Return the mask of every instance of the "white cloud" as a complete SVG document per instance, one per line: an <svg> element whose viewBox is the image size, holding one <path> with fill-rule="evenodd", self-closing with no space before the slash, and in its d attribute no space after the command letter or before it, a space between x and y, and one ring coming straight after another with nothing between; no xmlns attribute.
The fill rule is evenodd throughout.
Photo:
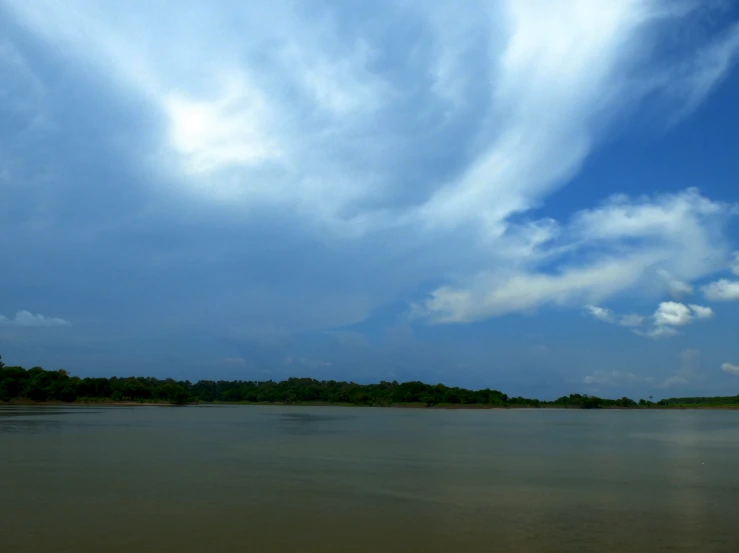
<svg viewBox="0 0 739 553"><path fill-rule="evenodd" d="M722 279L702 287L702 291L706 299L713 301L732 301L739 300L739 281L730 281L726 279Z"/></svg>
<svg viewBox="0 0 739 553"><path fill-rule="evenodd" d="M732 364L727 362L722 364L722 370L727 373L730 374L739 376L739 366Z"/></svg>
<svg viewBox="0 0 739 553"><path fill-rule="evenodd" d="M688 324L692 319L692 314L689 307L680 303L670 301L661 303L653 316L654 321L656 325L682 326Z"/></svg>
<svg viewBox="0 0 739 553"><path fill-rule="evenodd" d="M652 318L653 327L643 330L634 330L635 334L655 339L667 338L675 336L678 332L675 327L682 327L691 323L695 320L704 320L712 318L714 314L713 310L709 307L692 304L688 306L681 303L669 301L660 303Z"/></svg>
<svg viewBox="0 0 739 553"><path fill-rule="evenodd" d="M0 324L7 324L24 327L43 327L68 326L70 323L66 320L59 318L49 317L39 314L32 314L30 311L22 310L17 312L14 318L12 319L0 315Z"/></svg>
<svg viewBox="0 0 739 553"><path fill-rule="evenodd" d="M727 73L736 62L739 51L739 24L733 24L719 38L701 50L693 57L688 59L667 74L668 84L668 91L681 98L684 107L673 117L677 120L693 110L702 103L705 99L724 78Z"/></svg>
<svg viewBox="0 0 739 553"><path fill-rule="evenodd" d="M610 323L614 323L616 319L612 311L606 308L596 306L592 305L585 306L586 312L595 318L601 321Z"/></svg>
<svg viewBox="0 0 739 553"><path fill-rule="evenodd" d="M215 169L232 165L254 165L280 157L279 147L273 142L265 131L268 115L266 102L258 90L248 86L240 76L227 76L218 98L208 101L195 99L181 93L173 92L164 99L164 107L171 121L170 135L173 148L185 158L187 170L197 173L206 173Z"/></svg>
<svg viewBox="0 0 739 553"><path fill-rule="evenodd" d="M432 292L430 299L416 306L416 313L425 315L435 322L464 322L545 305L596 304L631 289L652 290L655 296L670 290L667 282L653 277L664 270L679 280L693 280L718 270L729 249L720 229L731 214L731 206L707 200L694 189L681 193L631 201L625 197L614 198L602 207L577 213L569 226L560 228L555 239L533 246L524 259L505 258L506 247L498 248L495 264L503 269L485 271L457 286L444 286ZM670 318L669 308L681 310L686 321L691 317L690 308L668 301L665 307L669 312L657 316ZM561 257L571 259L576 252L581 252L580 263L556 263ZM505 234L497 241L505 246L510 238Z"/></svg>
<svg viewBox="0 0 739 553"><path fill-rule="evenodd" d="M733 259L732 265L731 267L732 271L735 275L739 276L739 251L737 251L732 253Z"/></svg>
<svg viewBox="0 0 739 553"><path fill-rule="evenodd" d="M636 314L617 315L611 310L607 308L592 305L585 306L586 315L587 314L598 320L609 323L627 327L637 327L643 324L644 318L643 316Z"/></svg>
<svg viewBox="0 0 739 553"><path fill-rule="evenodd" d="M701 319L708 319L713 318L714 314L713 310L709 307L702 306L694 304L690 304L689 307L693 312L696 318Z"/></svg>
<svg viewBox="0 0 739 553"><path fill-rule="evenodd" d="M249 206L264 200L295 206L343 232L347 224L366 231L391 224L382 209L359 209L368 198L381 207L403 190L383 182L383 175L395 173L395 161L417 143L416 124L409 131L377 123L376 114L400 105L407 112L408 84L372 67L389 52L382 20L353 30L348 41L337 6L323 5L319 17L308 17L291 2L247 3L222 9L207 9L199 2L179 2L177 24L171 24L166 7L134 2L135 9L81 0L45 5L18 0L7 2L8 8L41 36L147 98L168 119L168 147L178 155L180 166L197 174L190 184L206 197L242 200ZM485 233L497 233L509 216L537 205L544 195L563 185L579 168L607 128L609 119L670 82L643 84L644 64L666 65L663 60L651 59L650 27L685 24L690 10L653 0L564 1L551 5L534 0L510 0L499 3L468 3L465 9L408 4L398 14L429 33L423 48L429 58L427 74L437 76L431 87L441 111L439 120L430 117L429 133L470 106L464 94L466 84L487 87L488 104L478 106L486 126L472 129L477 155L459 177L442 180L401 214L403 219L433 227L455 227L477 221ZM692 110L729 69L734 45L731 33L700 51L693 64L681 68L683 89L692 91L686 101ZM490 75L464 71L474 36L491 36L483 55ZM350 148L369 163L355 167L337 158L336 151ZM238 175L223 169L242 168Z"/></svg>

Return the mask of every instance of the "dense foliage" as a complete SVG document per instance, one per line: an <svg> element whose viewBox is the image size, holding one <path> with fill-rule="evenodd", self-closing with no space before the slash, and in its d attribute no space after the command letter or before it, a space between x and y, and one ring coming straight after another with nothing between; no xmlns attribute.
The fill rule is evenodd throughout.
<svg viewBox="0 0 739 553"><path fill-rule="evenodd" d="M605 399L594 396L583 395L579 394L569 394L571 395L561 397L554 402L555 405L567 406L585 408L618 407L631 407L638 406L636 402L628 397L624 397L620 399ZM641 400L639 405L647 405L649 402Z"/></svg>
<svg viewBox="0 0 739 553"><path fill-rule="evenodd" d="M108 399L112 401L138 401L145 400L164 401L172 403L187 403L193 400L189 390L190 384L169 379L161 380L154 378L86 378L72 377L64 370L48 371L36 366L28 370L15 366L4 366L0 360L0 401L7 401L13 399L27 399L35 401L44 401L55 400L69 402L91 399Z"/></svg>
<svg viewBox="0 0 739 553"><path fill-rule="evenodd" d="M108 399L114 401L163 401L177 403L204 401L306 403L313 402L364 405L389 405L401 403L420 403L430 406L438 404L504 406L511 404L539 405L540 401L523 398L511 398L499 391L486 389L474 391L440 385L430 385L419 382L382 382L378 384L362 385L350 382L320 381L308 378L290 378L282 382L268 381L216 381L202 380L194 384L188 381L162 380L150 377L106 378L82 378L70 376L65 370L49 371L36 367L26 370L21 367L0 367L0 400L25 399L36 401L54 400L67 402L97 399Z"/></svg>
<svg viewBox="0 0 739 553"><path fill-rule="evenodd" d="M309 378L290 378L280 382L270 381L219 381L201 380L196 383L148 377L106 378L82 378L71 376L64 370L49 371L36 366L28 370L15 366L4 366L0 356L0 401L23 399L35 401L103 401L162 402L180 404L198 402L309 403L344 404L372 406L406 405L481 406L493 407L524 406L538 407L548 405L576 408L650 407L656 404L642 399L638 403L626 397L619 399L605 399L593 396L573 394L548 402L520 397L510 397L496 389L471 390L439 384L431 385L420 382L384 382L363 385L350 382L322 381ZM739 404L738 396L734 398L675 398L659 401L660 406L692 404L700 405Z"/></svg>

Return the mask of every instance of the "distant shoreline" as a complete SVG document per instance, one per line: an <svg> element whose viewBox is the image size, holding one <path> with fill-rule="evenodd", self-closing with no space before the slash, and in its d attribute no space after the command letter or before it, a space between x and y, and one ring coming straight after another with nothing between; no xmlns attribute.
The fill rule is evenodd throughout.
<svg viewBox="0 0 739 553"><path fill-rule="evenodd" d="M475 404L466 405L454 404L439 404L430 406L420 403L405 404L399 403L388 405L359 405L348 403L310 402L228 402L224 401L208 402L201 401L196 403L176 404L169 402L160 402L116 401L110 400L65 402L56 400L39 402L25 399L15 399L8 401L0 401L0 406L35 406L44 407L67 406L149 407L226 406L272 406L295 407L355 407L390 409L452 410L506 410L527 409L550 410L622 410L626 411L639 410L648 411L663 410L739 410L739 405L677 405L665 406L659 405L626 407L609 406L587 409L579 406L551 405L542 405L538 407L533 407L529 405L514 405L502 406Z"/></svg>

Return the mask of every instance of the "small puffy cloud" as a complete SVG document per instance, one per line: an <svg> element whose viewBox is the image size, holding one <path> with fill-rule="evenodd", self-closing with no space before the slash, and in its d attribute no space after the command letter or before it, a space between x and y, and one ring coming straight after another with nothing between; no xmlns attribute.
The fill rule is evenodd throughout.
<svg viewBox="0 0 739 553"><path fill-rule="evenodd" d="M12 320L0 315L0 323L24 327L46 327L67 326L70 324L67 320L53 317L49 317L39 314L34 314L26 310L22 310L17 312L14 318Z"/></svg>
<svg viewBox="0 0 739 553"><path fill-rule="evenodd" d="M678 332L675 327L681 327L689 324L695 320L706 320L712 318L714 313L711 308L694 304L686 305L681 303L669 301L661 303L652 317L653 327L645 331L635 330L636 334L654 339L668 338L676 335Z"/></svg>
<svg viewBox="0 0 739 553"><path fill-rule="evenodd" d="M689 307L693 312L695 317L699 319L708 319L712 318L714 314L713 310L709 307L702 306L694 304L690 304Z"/></svg>
<svg viewBox="0 0 739 553"><path fill-rule="evenodd" d="M609 309L593 305L586 305L585 308L587 314L598 320L605 322L611 323L615 322L615 317L612 311Z"/></svg>
<svg viewBox="0 0 739 553"><path fill-rule="evenodd" d="M732 364L727 362L722 365L722 370L727 373L730 374L739 376L739 366Z"/></svg>
<svg viewBox="0 0 739 553"><path fill-rule="evenodd" d="M693 316L690 308L683 304L669 301L661 303L653 316L654 321L657 326L683 326L691 322Z"/></svg>
<svg viewBox="0 0 739 553"><path fill-rule="evenodd" d="M704 295L708 300L715 301L739 301L739 281L732 281L725 279L721 279L721 280L711 283L703 287L702 290Z"/></svg>

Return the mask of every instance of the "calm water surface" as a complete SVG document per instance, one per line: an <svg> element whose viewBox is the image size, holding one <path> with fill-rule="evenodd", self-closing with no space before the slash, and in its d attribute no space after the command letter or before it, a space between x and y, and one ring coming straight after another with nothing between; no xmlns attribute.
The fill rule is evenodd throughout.
<svg viewBox="0 0 739 553"><path fill-rule="evenodd" d="M739 411L597 411L529 410L455 411L314 407L199 406L195 407L0 407L0 548L4 552L136 553L161 552L470 552L738 552L739 548Z"/></svg>

